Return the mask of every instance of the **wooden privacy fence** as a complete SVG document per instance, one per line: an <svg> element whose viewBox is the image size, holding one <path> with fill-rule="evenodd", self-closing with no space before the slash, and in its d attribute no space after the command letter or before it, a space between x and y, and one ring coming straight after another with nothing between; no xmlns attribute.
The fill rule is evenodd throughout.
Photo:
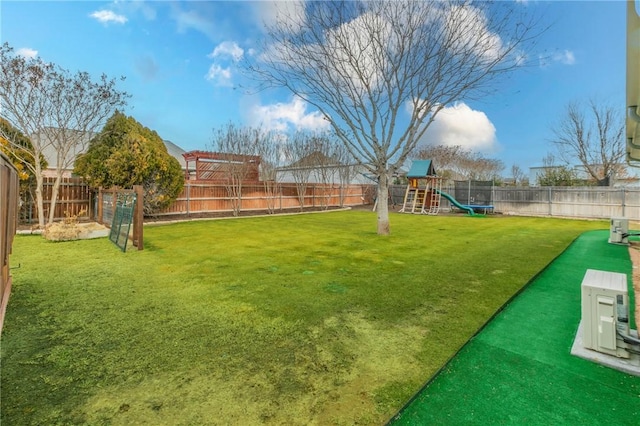
<svg viewBox="0 0 640 426"><path fill-rule="evenodd" d="M295 184L282 183L276 185L268 191L263 184L257 185L246 185L242 187L241 206L241 211L262 211L272 209L276 211L294 211L301 208L301 198L304 208L317 208L341 206L352 206L372 203L374 192L371 185L347 185L343 186L335 185L308 184L303 197L299 197L298 190ZM202 214L220 212L232 212L235 201L225 185L193 181L187 181L182 192L173 205L157 215L179 215Z"/></svg>
<svg viewBox="0 0 640 426"><path fill-rule="evenodd" d="M5 155L0 153L0 262L1 266L0 289L0 331L1 331L8 301L11 290L11 281L9 256L12 250L12 245L17 226L17 219L19 199L19 180L17 171L11 162Z"/></svg>
<svg viewBox="0 0 640 426"><path fill-rule="evenodd" d="M88 219L94 216L94 204L91 190L82 178L73 177L71 178L62 178L58 193L58 197L55 208L55 220L61 220L68 216L77 216L81 219ZM26 224L37 223L37 204L35 199L35 195L32 190L22 195L22 204L19 218L20 222ZM51 177L45 177L43 183L44 217L48 218L50 207L50 202L55 178Z"/></svg>
<svg viewBox="0 0 640 426"><path fill-rule="evenodd" d="M225 185L206 182L186 181L182 192L174 204L156 215L202 214L233 211L234 199L229 194ZM110 222L110 208L104 208L104 202L109 203L109 193L105 191L106 196L99 200L99 194L91 190L81 178L65 178L59 188L59 197L56 206L56 220L64 219L67 215L78 215L81 211L80 219L95 219L102 223ZM279 211L300 209L300 203L296 184L285 183L272 186L268 191L264 184L242 186L241 211L253 211L273 209ZM374 192L372 185L349 185L345 186L312 184L307 184L303 199L305 208L332 206L349 206L373 203ZM37 223L37 209L35 200L27 193L20 212L20 222L24 224ZM45 206L45 217L47 217L53 183L53 178L45 178L44 194ZM98 213L99 207L104 209Z"/></svg>

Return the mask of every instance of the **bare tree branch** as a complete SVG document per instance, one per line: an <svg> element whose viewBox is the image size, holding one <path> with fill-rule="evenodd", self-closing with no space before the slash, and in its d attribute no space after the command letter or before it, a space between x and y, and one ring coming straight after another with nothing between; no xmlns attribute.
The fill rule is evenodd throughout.
<svg viewBox="0 0 640 426"><path fill-rule="evenodd" d="M282 137L272 131L266 131L260 128L256 131L260 134L257 144L257 154L260 158L260 178L262 182L266 197L267 212L271 214L275 213L277 199L281 187L278 180L277 171L280 164L282 147L281 148Z"/></svg>
<svg viewBox="0 0 640 426"><path fill-rule="evenodd" d="M330 123L335 133L353 157L378 178L378 199L387 199L389 179L404 162L441 109L452 102L484 95L499 78L518 68L521 64L523 46L536 38L536 21L516 15L523 8L512 2L424 1L372 1L310 2L304 7L282 10L277 23L269 28L263 53L252 62L245 63L246 69L265 87L284 87L318 109ZM388 205L378 202L378 234L389 234Z"/></svg>
<svg viewBox="0 0 640 426"><path fill-rule="evenodd" d="M625 141L624 136L625 126L624 117L618 108L595 99L591 99L585 103L575 101L567 105L565 114L552 129L553 135L552 143L555 147L559 157L567 165L573 165L577 162L581 165L591 178L599 184L612 183L611 178L624 173Z"/></svg>
<svg viewBox="0 0 640 426"><path fill-rule="evenodd" d="M242 208L242 192L243 186L246 180L253 175L253 178L257 180L260 161L258 146L261 136L260 130L251 128L239 127L231 123L214 132L214 137L213 142L214 150L219 151L219 155L224 166L223 168L225 176L225 186L230 197L234 216L238 216Z"/></svg>
<svg viewBox="0 0 640 426"><path fill-rule="evenodd" d="M300 205L300 211L304 210L307 189L309 185L314 168L314 164L312 156L316 147L314 140L316 136L308 132L300 131L295 133L291 139L284 145L282 154L287 165L284 169L291 174L296 186L298 201Z"/></svg>
<svg viewBox="0 0 640 426"><path fill-rule="evenodd" d="M418 159L429 159L434 161L439 175L446 179L497 180L504 166L501 160L488 158L481 154L470 150L458 145L449 146L447 145L432 145L420 147L411 157Z"/></svg>
<svg viewBox="0 0 640 426"><path fill-rule="evenodd" d="M124 92L117 90L115 80L102 75L98 82L94 82L86 72L73 73L37 58L27 59L15 54L9 44L5 43L0 48L0 116L31 139L31 150L26 150L8 135L2 135L15 149L14 153L24 161L36 177L36 194L39 226L44 226L44 207L42 191L43 173L41 162L33 160L45 157L47 153L54 153L56 161L56 178L52 191L48 222L53 222L58 190L64 170L71 168L77 154L85 150L90 139L100 128L116 109L125 106L128 95Z"/></svg>

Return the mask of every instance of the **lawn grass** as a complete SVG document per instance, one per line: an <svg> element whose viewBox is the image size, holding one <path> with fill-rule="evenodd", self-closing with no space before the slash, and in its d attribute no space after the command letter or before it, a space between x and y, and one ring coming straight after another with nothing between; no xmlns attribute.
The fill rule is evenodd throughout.
<svg viewBox="0 0 640 426"><path fill-rule="evenodd" d="M608 228L606 222L506 217L440 217L392 215L392 236L382 237L375 235L376 214L370 212L352 211L323 214L196 222L145 228L145 250L122 253L106 239L58 243L48 242L37 236L16 237L12 259L14 284L2 338L2 423L14 424L380 424L387 420L453 355L494 312L584 230Z"/></svg>

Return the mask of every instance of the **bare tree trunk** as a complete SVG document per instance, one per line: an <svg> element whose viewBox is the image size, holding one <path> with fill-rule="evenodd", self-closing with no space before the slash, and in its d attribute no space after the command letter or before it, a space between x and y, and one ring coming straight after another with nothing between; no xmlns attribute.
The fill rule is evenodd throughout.
<svg viewBox="0 0 640 426"><path fill-rule="evenodd" d="M277 199L276 196L278 192L279 188L279 183L275 180L264 180L263 184L265 192L267 208L268 213L271 214L275 213L276 207L276 203Z"/></svg>
<svg viewBox="0 0 640 426"><path fill-rule="evenodd" d="M317 109L320 115L326 119L351 156L359 163L380 176L384 175L378 186L378 234L389 234L387 203L388 179L404 162L420 141L439 112L446 106L463 99L482 98L502 81L502 76L522 68L521 55L543 30L537 31L538 18L526 16L520 6L512 2L499 2L379 0L371 1L315 2L313 7L281 8L273 25L268 25L263 47L270 54L246 56L245 67L263 87L283 87Z"/></svg>
<svg viewBox="0 0 640 426"><path fill-rule="evenodd" d="M44 212L43 189L43 179L42 173L38 173L35 175L36 181L36 186L35 191L37 208L38 220L38 224L39 228L44 228L45 222Z"/></svg>
<svg viewBox="0 0 640 426"><path fill-rule="evenodd" d="M381 173L379 177L377 189L377 235L390 235L390 228L388 204L389 184L389 176L385 173Z"/></svg>
<svg viewBox="0 0 640 426"><path fill-rule="evenodd" d="M225 185L229 199L232 209L233 216L238 217L241 211L242 191L242 181L236 177L234 172L238 171L233 169L231 165L228 171L232 174L228 178L227 182Z"/></svg>
<svg viewBox="0 0 640 426"><path fill-rule="evenodd" d="M241 180L237 182L235 190L236 204L234 207L234 216L239 216L242 210L242 180Z"/></svg>
<svg viewBox="0 0 640 426"><path fill-rule="evenodd" d="M57 202L60 184L61 184L62 177L59 172L56 176L52 189L50 202L49 207L49 211L48 224L54 223L55 218L55 209Z"/></svg>

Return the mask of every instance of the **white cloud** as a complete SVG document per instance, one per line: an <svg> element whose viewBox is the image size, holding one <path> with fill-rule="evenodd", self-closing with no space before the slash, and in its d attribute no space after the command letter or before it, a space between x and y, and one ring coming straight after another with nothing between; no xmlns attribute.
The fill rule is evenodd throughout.
<svg viewBox="0 0 640 426"><path fill-rule="evenodd" d="M538 57L539 63L539 67L542 68L547 68L550 64L550 62L549 57L543 55L539 55Z"/></svg>
<svg viewBox="0 0 640 426"><path fill-rule="evenodd" d="M382 79L385 68L384 58L379 52L377 45L372 42L369 32L371 27L380 29L381 39L385 40L385 44L390 49L397 47L397 40L393 39L392 23L384 17L371 12L366 12L352 20L343 24L339 27L331 29L326 31L326 44L334 56L339 59L334 62L340 64L340 68L333 70L333 78L339 80L343 78L345 87L351 87L362 92L377 85Z"/></svg>
<svg viewBox="0 0 640 426"><path fill-rule="evenodd" d="M139 1L116 2L118 3L116 4L126 7L130 8L134 12L138 11L141 12L145 19L151 21L156 19L157 13L155 9L147 2L141 0Z"/></svg>
<svg viewBox="0 0 640 426"><path fill-rule="evenodd" d="M108 8L112 13L131 17L133 20L133 16L138 15L142 15L143 18L148 21L152 21L156 19L157 15L157 11L150 1L142 0L113 0L108 6Z"/></svg>
<svg viewBox="0 0 640 426"><path fill-rule="evenodd" d="M116 14L112 11L108 10L101 10L90 13L90 17L94 18L100 22L105 24L112 23L123 24L127 22L127 18L123 15Z"/></svg>
<svg viewBox="0 0 640 426"><path fill-rule="evenodd" d="M575 64L575 57L573 52L568 50L563 50L565 51L555 53L553 56L553 60L562 64L567 65L571 65Z"/></svg>
<svg viewBox="0 0 640 426"><path fill-rule="evenodd" d="M16 50L16 54L25 58L29 58L30 59L34 58L38 55L38 51L30 48L21 48Z"/></svg>
<svg viewBox="0 0 640 426"><path fill-rule="evenodd" d="M245 51L235 42L229 41L225 41L216 46L211 54L207 56L211 58L222 57L231 57L235 62L241 59Z"/></svg>
<svg viewBox="0 0 640 426"><path fill-rule="evenodd" d="M297 32L302 26L306 19L305 4L305 0L290 0L288 1L261 1L251 2L254 20L258 27L265 29L275 24L285 15L287 20L292 26L292 31Z"/></svg>
<svg viewBox="0 0 640 426"><path fill-rule="evenodd" d="M186 11L178 10L176 5L174 6L173 17L177 24L177 31L180 33L185 33L189 30L194 30L202 33L211 39L215 38L215 29L212 21L206 18L204 13L200 13L195 10Z"/></svg>
<svg viewBox="0 0 640 426"><path fill-rule="evenodd" d="M426 142L432 145L445 145L452 146L459 145L475 151L490 152L497 149L496 129L484 112L471 109L469 106L462 102L449 107L445 107L436 115L435 119L426 132L423 138Z"/></svg>
<svg viewBox="0 0 640 426"><path fill-rule="evenodd" d="M444 11L442 22L444 28L448 33L448 38L455 41L452 48L459 53L472 53L489 63L499 59L504 55L504 46L500 36L490 30L488 19L482 10L469 4L451 6Z"/></svg>
<svg viewBox="0 0 640 426"><path fill-rule="evenodd" d="M526 65L528 58L527 54L521 51L517 52L514 58L514 62L516 66L522 66Z"/></svg>
<svg viewBox="0 0 640 426"><path fill-rule="evenodd" d="M574 52L566 49L562 51L557 51L550 55L544 56L540 55L539 58L540 67L545 68L549 67L553 63L559 63L563 65L575 65L576 61Z"/></svg>
<svg viewBox="0 0 640 426"><path fill-rule="evenodd" d="M249 108L248 115L249 124L253 126L262 126L267 131L272 130L286 132L290 129L297 130L323 131L329 129L329 122L325 120L323 115L317 111L307 111L308 104L300 98L295 97L288 103L278 103L267 105L254 105Z"/></svg>
<svg viewBox="0 0 640 426"><path fill-rule="evenodd" d="M374 4L359 15L345 21L340 25L324 30L324 46L318 48L320 57L326 51L331 52L333 66L329 66L327 72L333 80L344 80L343 85L355 91L362 91L374 88L381 82L389 65L380 52L379 44L383 44L392 57L394 51L399 52L407 48L406 41L393 30L394 26L417 19L426 21L433 25L440 25L454 54L470 56L475 55L488 65L504 58L506 51L503 41L499 35L491 30L488 19L483 10L470 4L450 6L446 3L434 2L417 2L412 14L405 10L390 8L377 9ZM287 62L290 50L285 39L281 44L270 45L261 55L261 60L268 62ZM378 28L379 43L372 39L371 28ZM519 65L525 58L520 55L512 58ZM440 30L433 30L429 34L438 34ZM307 49L314 50L314 45L310 44Z"/></svg>
<svg viewBox="0 0 640 426"><path fill-rule="evenodd" d="M230 68L224 68L217 64L212 64L209 69L207 75L204 77L208 80L214 82L218 86L225 86L229 87L232 86L231 77L232 79L232 74Z"/></svg>
<svg viewBox="0 0 640 426"><path fill-rule="evenodd" d="M230 64L229 58L236 62L240 60L244 53L243 49L239 47L237 43L230 41L225 41L216 46L212 52L206 57L213 58L219 58L223 64L215 63L211 65L205 78L210 81L212 81L218 86L225 86L229 87L233 86L232 81L232 73L231 66L224 67L225 61L227 65Z"/></svg>

